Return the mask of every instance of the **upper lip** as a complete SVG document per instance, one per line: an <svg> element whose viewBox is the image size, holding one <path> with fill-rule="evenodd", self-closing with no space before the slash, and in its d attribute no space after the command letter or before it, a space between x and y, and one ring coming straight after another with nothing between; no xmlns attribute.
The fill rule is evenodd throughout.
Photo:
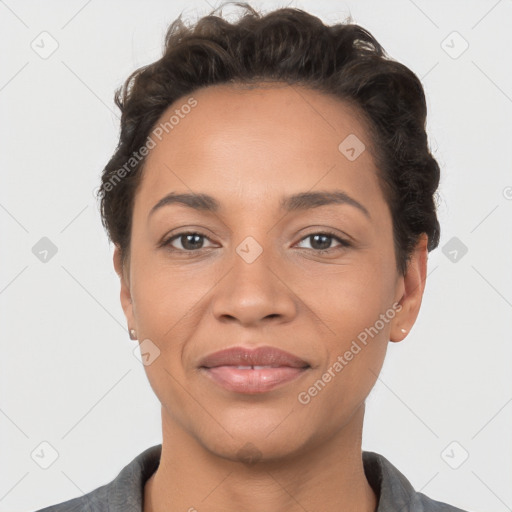
<svg viewBox="0 0 512 512"><path fill-rule="evenodd" d="M308 363L294 355L274 347L264 346L253 349L239 346L226 349L210 354L201 360L199 366L207 368L222 366L270 366L275 367L286 366L296 368L304 368L309 367Z"/></svg>

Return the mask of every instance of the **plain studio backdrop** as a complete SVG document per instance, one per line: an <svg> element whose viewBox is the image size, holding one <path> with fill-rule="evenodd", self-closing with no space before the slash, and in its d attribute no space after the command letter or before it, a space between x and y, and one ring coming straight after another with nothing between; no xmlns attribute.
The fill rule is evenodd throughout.
<svg viewBox="0 0 512 512"><path fill-rule="evenodd" d="M2 48L0 72L1 152L0 220L2 229L0 277L1 342L0 449L0 511L25 512L78 496L112 480L129 461L146 448L161 442L160 408L137 356L137 342L129 340L119 298L119 282L112 265L112 248L102 227L94 195L101 171L117 144L119 121L112 94L132 71L160 57L167 25L183 11L186 18L207 14L215 4L209 1L9 1L0 2L0 35ZM384 454L418 489L431 497L470 510L492 512L512 511L512 411L511 276L512 232L512 80L510 52L512 45L512 0L450 1L402 0L382 1L307 1L288 4L311 12L329 23L347 18L371 31L391 56L411 68L424 83L428 107L428 131L431 148L442 169L439 209L442 232L440 247L430 254L427 284L419 319L404 342L390 345L383 371L368 399L363 448ZM265 11L288 5L267 0L252 5Z"/></svg>

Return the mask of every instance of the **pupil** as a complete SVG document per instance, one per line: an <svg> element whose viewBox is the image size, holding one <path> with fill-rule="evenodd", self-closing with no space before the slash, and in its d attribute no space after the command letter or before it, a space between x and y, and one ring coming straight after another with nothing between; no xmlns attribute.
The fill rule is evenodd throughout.
<svg viewBox="0 0 512 512"><path fill-rule="evenodd" d="M312 237L314 241L316 242L312 244L314 248L316 243L317 239L322 238L324 242L320 242L321 247L317 247L315 248L322 249L328 249L330 245L330 241L331 237L328 235L324 235L321 234L317 235L313 235Z"/></svg>
<svg viewBox="0 0 512 512"><path fill-rule="evenodd" d="M185 235L182 237L182 244L185 249L194 249L201 248L202 243L202 239L201 235L195 234L191 234L189 235ZM184 239L186 243L183 243ZM195 239L195 241L192 240Z"/></svg>

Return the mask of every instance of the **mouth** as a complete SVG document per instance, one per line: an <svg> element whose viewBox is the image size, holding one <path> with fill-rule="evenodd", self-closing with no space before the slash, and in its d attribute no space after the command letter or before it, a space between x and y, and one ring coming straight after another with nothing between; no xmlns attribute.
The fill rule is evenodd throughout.
<svg viewBox="0 0 512 512"><path fill-rule="evenodd" d="M307 362L289 353L273 347L261 347L254 349L242 347L235 347L211 354L202 360L199 366L200 370L216 383L227 390L239 393L247 393L252 394L263 393L284 385L296 379L305 373L311 367Z"/></svg>

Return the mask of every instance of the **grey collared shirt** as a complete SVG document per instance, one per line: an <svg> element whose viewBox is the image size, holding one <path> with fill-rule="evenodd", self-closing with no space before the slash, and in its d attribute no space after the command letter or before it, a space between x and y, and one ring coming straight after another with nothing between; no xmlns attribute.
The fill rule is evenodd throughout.
<svg viewBox="0 0 512 512"><path fill-rule="evenodd" d="M143 495L145 483L156 470L159 464L161 451L161 445L156 445L142 452L126 466L121 471L113 481L77 498L52 506L42 509L36 512L143 512ZM363 461L366 477L378 497L378 506L376 512L468 512L431 499L421 493L416 492L403 474L381 455L373 452L363 451Z"/></svg>

